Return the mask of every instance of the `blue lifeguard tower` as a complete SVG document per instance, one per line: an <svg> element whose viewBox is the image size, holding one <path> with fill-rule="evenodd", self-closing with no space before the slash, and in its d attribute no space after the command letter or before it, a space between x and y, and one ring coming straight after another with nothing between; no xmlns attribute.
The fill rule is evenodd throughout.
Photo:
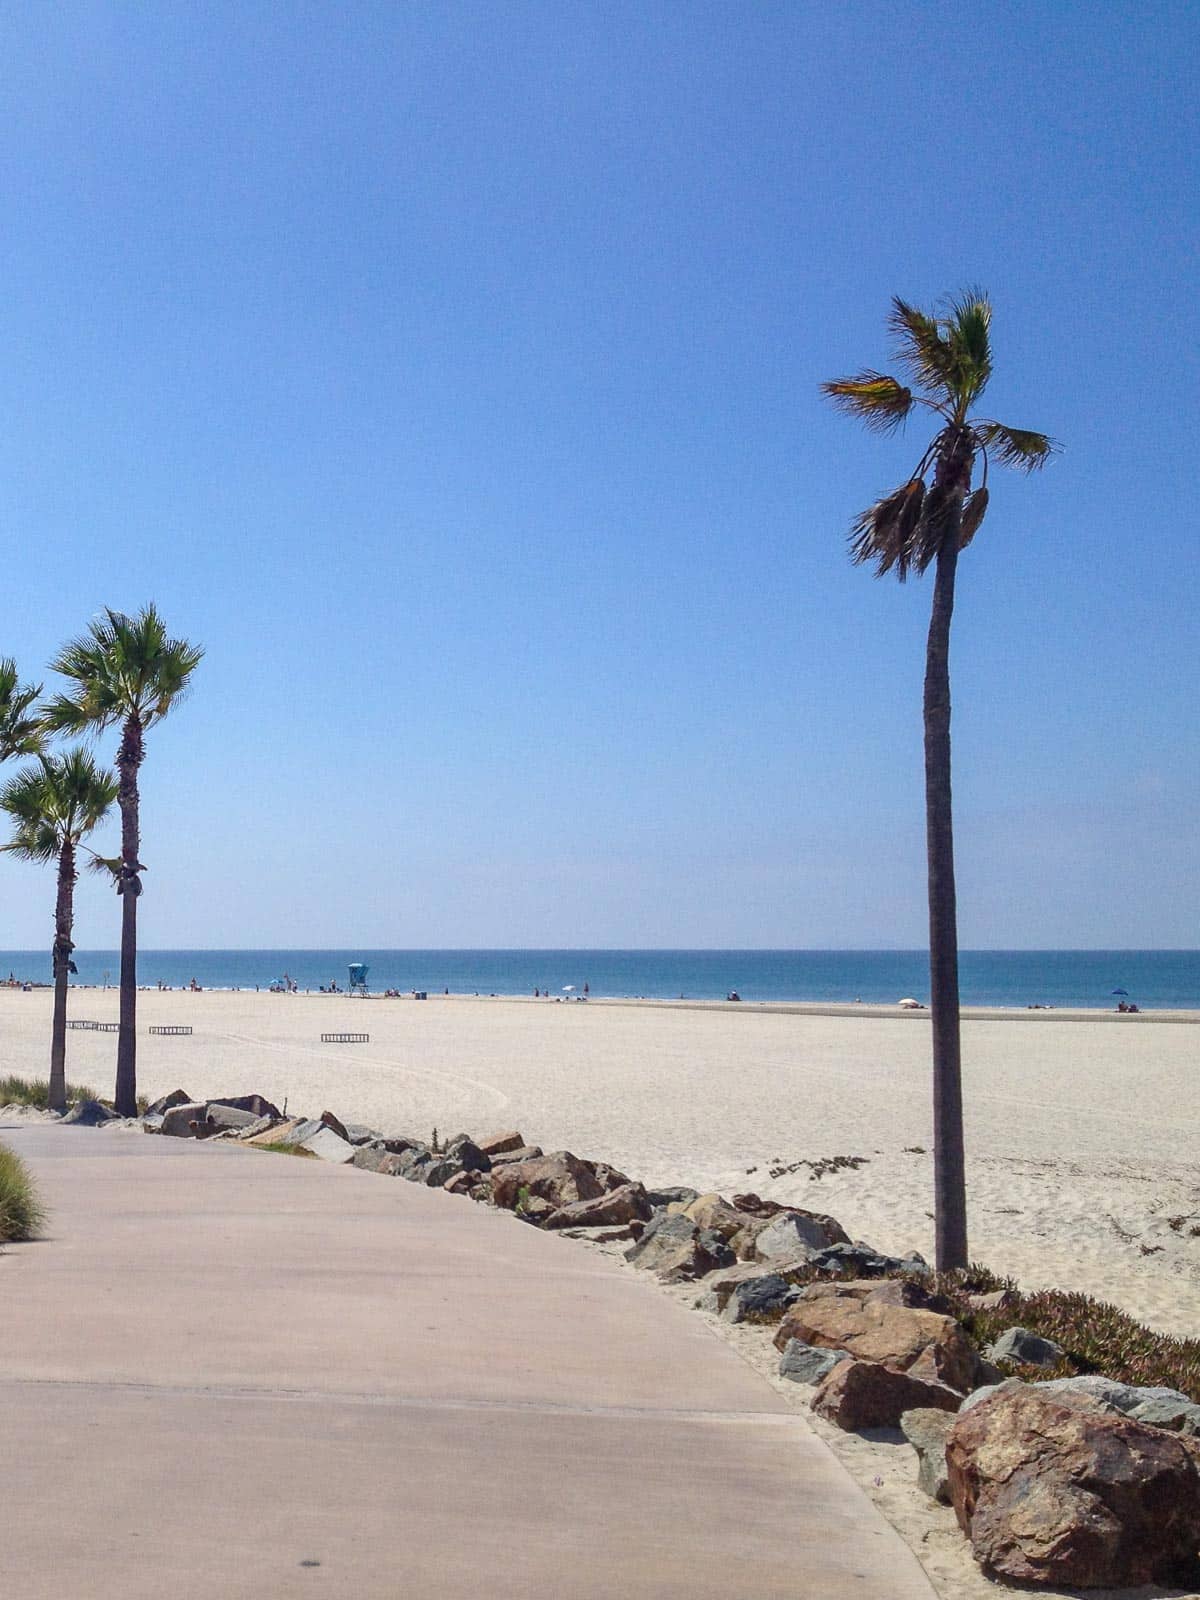
<svg viewBox="0 0 1200 1600"><path fill-rule="evenodd" d="M352 996L356 994L362 997L366 997L368 992L367 977L369 967L362 963L353 963L348 966L349 978L349 992Z"/></svg>

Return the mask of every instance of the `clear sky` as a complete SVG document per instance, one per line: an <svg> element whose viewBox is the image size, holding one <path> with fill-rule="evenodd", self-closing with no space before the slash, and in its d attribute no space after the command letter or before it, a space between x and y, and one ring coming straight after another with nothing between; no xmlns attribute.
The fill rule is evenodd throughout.
<svg viewBox="0 0 1200 1600"><path fill-rule="evenodd" d="M6 8L3 24L0 510L8 555L0 646L31 675L100 607L158 602L172 627L208 648L192 698L150 738L143 778L144 945L920 946L926 933L920 696L930 584L882 582L848 564L843 533L857 509L908 474L926 435L874 439L822 405L818 381L888 358L884 319L893 292L924 303L977 282L995 301L992 416L1052 432L1067 448L1040 478L995 473L989 519L961 565L952 655L961 941L968 946L1200 945L1200 746L1197 739L1196 302L1199 15L1189 4L726 3L640 0L387 4L63 1ZM54 898L49 872L0 862L0 946L48 944ZM117 944L117 898L96 880L80 888L79 944Z"/></svg>

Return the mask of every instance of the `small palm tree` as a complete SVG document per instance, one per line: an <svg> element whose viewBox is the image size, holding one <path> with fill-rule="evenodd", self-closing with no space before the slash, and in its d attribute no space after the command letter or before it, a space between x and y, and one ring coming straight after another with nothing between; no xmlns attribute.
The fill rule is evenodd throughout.
<svg viewBox="0 0 1200 1600"><path fill-rule="evenodd" d="M11 658L0 658L0 763L19 756L39 753L43 742L42 722L33 709L42 692L42 685L20 684L15 661Z"/></svg>
<svg viewBox="0 0 1200 1600"><path fill-rule="evenodd" d="M968 1265L961 1083L957 936L951 798L949 641L958 557L978 531L988 505L987 474L989 459L1027 471L1042 467L1057 446L1043 433L1013 428L973 413L993 371L990 343L991 306L982 291L971 291L949 302L941 315L924 312L896 297L889 320L899 362L922 392L916 393L895 377L871 370L821 385L834 404L875 431L892 432L918 407L935 417L938 428L907 481L859 515L850 531L853 562L873 564L878 576L894 571L900 582L936 563L924 688L924 718L934 1106L936 1254L939 1271ZM979 456L984 463L981 484L972 490L972 476Z"/></svg>
<svg viewBox="0 0 1200 1600"><path fill-rule="evenodd" d="M51 731L73 733L96 732L119 725L123 731L116 761L123 842L119 860L109 863L122 904L120 1007L115 1104L121 1115L136 1115L137 900L142 893L138 772L144 759L144 735L150 727L164 718L183 695L204 651L186 640L172 638L153 603L132 617L109 609L93 621L85 635L65 645L50 666L73 684L70 691L51 700L44 711L45 726Z"/></svg>
<svg viewBox="0 0 1200 1600"><path fill-rule="evenodd" d="M104 818L117 796L118 784L111 775L98 769L88 751L78 746L59 756L42 755L37 764L20 771L0 792L0 806L13 820L13 838L0 848L23 859L46 863L57 860L58 872L54 943L52 949L54 992L49 1089L49 1108L61 1111L66 1109L65 1037L68 976L72 972L74 889L78 874L77 857L83 841Z"/></svg>

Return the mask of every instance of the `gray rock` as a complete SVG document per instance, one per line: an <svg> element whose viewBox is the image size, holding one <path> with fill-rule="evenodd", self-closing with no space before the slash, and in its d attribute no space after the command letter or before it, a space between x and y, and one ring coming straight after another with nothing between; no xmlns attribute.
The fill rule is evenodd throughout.
<svg viewBox="0 0 1200 1600"><path fill-rule="evenodd" d="M382 1135L367 1126L354 1123L346 1123L345 1130L348 1142L357 1147L365 1146L377 1143L382 1143Z"/></svg>
<svg viewBox="0 0 1200 1600"><path fill-rule="evenodd" d="M853 1243L836 1243L819 1250L812 1257L811 1264L823 1270L840 1270L849 1272L858 1278L886 1277L927 1273L928 1265L917 1253L905 1258L896 1258L877 1251L869 1245L860 1241Z"/></svg>
<svg viewBox="0 0 1200 1600"><path fill-rule="evenodd" d="M274 1104L261 1095L256 1093L251 1095L231 1097L222 1096L208 1101L208 1105L221 1105L236 1110L250 1112L256 1117L267 1115L279 1120L283 1115Z"/></svg>
<svg viewBox="0 0 1200 1600"><path fill-rule="evenodd" d="M424 1148L422 1141L413 1137L396 1134L381 1136L379 1142L386 1151L399 1156L409 1150Z"/></svg>
<svg viewBox="0 0 1200 1600"><path fill-rule="evenodd" d="M209 1132L244 1131L255 1125L262 1123L263 1117L251 1111L234 1107L222 1102L209 1102L206 1108L206 1120Z"/></svg>
<svg viewBox="0 0 1200 1600"><path fill-rule="evenodd" d="M780 1375L796 1382L812 1385L819 1383L838 1362L849 1358L846 1352L810 1345L798 1339L791 1339L781 1355L779 1369Z"/></svg>
<svg viewBox="0 0 1200 1600"><path fill-rule="evenodd" d="M159 1131L163 1136L188 1138L196 1136L197 1126L205 1123L207 1107L205 1103L189 1102L175 1104L163 1114Z"/></svg>
<svg viewBox="0 0 1200 1600"><path fill-rule="evenodd" d="M488 1155L466 1135L462 1134L450 1141L445 1150L445 1159L453 1163L456 1171L479 1172L487 1172L491 1170L491 1161Z"/></svg>
<svg viewBox="0 0 1200 1600"><path fill-rule="evenodd" d="M758 1277L750 1278L735 1285L727 1300L722 1315L725 1320L734 1323L757 1320L767 1320L778 1316L795 1300L798 1290L779 1274L768 1273Z"/></svg>
<svg viewBox="0 0 1200 1600"><path fill-rule="evenodd" d="M414 1145L399 1153L395 1168L395 1175L411 1182L425 1183L426 1179L425 1175L435 1159L430 1151L422 1145Z"/></svg>
<svg viewBox="0 0 1200 1600"><path fill-rule="evenodd" d="M626 1254L626 1259L637 1266L650 1269L666 1282L676 1282L697 1278L719 1266L732 1266L736 1259L734 1253L720 1236L711 1230L698 1228L686 1215L658 1212L648 1225L642 1237Z"/></svg>
<svg viewBox="0 0 1200 1600"><path fill-rule="evenodd" d="M700 1197L698 1190L684 1186L651 1188L647 1190L647 1197L651 1205L656 1209L665 1207L672 1204L683 1206L690 1204Z"/></svg>
<svg viewBox="0 0 1200 1600"><path fill-rule="evenodd" d="M239 1140L247 1140L268 1132L277 1125L277 1119L269 1115L264 1115L254 1120L239 1130L237 1136Z"/></svg>
<svg viewBox="0 0 1200 1600"><path fill-rule="evenodd" d="M319 1159L330 1162L345 1164L353 1160L356 1149L328 1126L320 1125L317 1130L308 1137L298 1142L300 1147Z"/></svg>
<svg viewBox="0 0 1200 1600"><path fill-rule="evenodd" d="M95 1127L117 1119L117 1112L95 1100L84 1100L71 1107L62 1118L62 1123L87 1127Z"/></svg>
<svg viewBox="0 0 1200 1600"><path fill-rule="evenodd" d="M146 1116L160 1117L167 1111L178 1105L195 1103L190 1095L180 1088L166 1095L158 1098L148 1106Z"/></svg>
<svg viewBox="0 0 1200 1600"><path fill-rule="evenodd" d="M577 1226L559 1230L564 1238L600 1244L629 1241L638 1237L638 1223L630 1223L622 1225L600 1226Z"/></svg>
<svg viewBox="0 0 1200 1600"><path fill-rule="evenodd" d="M901 1430L916 1452L918 1459L918 1486L935 1501L949 1505L951 1501L946 1460L946 1441L956 1419L955 1414L934 1408L920 1407L904 1412L900 1419Z"/></svg>
<svg viewBox="0 0 1200 1600"><path fill-rule="evenodd" d="M1060 1345L1019 1326L1007 1329L986 1351L986 1358L993 1362L1004 1361L1036 1366L1054 1366L1066 1353Z"/></svg>
<svg viewBox="0 0 1200 1600"><path fill-rule="evenodd" d="M834 1219L816 1214L799 1211L788 1211L774 1218L756 1236L754 1250L757 1259L767 1261L778 1258L813 1255L837 1243L849 1243L847 1236Z"/></svg>

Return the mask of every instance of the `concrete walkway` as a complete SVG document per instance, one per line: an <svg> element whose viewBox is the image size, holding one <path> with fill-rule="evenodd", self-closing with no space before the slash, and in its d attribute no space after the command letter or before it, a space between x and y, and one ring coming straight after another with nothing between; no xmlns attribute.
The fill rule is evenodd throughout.
<svg viewBox="0 0 1200 1600"><path fill-rule="evenodd" d="M316 1597L392 1600L401 1593L467 1600L929 1600L933 1593L914 1558L802 1420L696 1318L593 1252L466 1201L371 1174L232 1147L28 1124L0 1135L30 1163L52 1212L45 1241L0 1253L0 1593L8 1600L267 1600Z"/></svg>

